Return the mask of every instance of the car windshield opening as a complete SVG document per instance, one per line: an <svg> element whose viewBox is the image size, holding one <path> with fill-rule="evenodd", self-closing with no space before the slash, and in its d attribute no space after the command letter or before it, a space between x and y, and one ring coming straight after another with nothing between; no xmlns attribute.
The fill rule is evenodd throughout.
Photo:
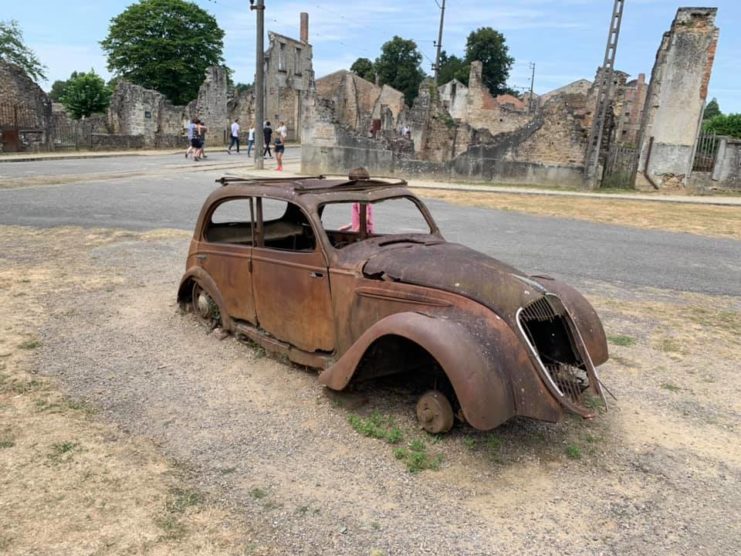
<svg viewBox="0 0 741 556"><path fill-rule="evenodd" d="M336 248L342 248L353 243L369 238L393 235L432 234L431 226L417 204L410 197L396 197L372 202L358 201L347 201L327 203L319 208L323 228L331 244Z"/></svg>

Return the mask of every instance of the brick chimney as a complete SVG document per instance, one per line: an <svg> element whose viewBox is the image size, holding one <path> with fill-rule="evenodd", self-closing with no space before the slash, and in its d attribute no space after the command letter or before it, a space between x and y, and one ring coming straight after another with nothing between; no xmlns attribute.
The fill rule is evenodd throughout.
<svg viewBox="0 0 741 556"><path fill-rule="evenodd" d="M309 40L309 14L306 12L300 12L300 41L304 44L308 44Z"/></svg>

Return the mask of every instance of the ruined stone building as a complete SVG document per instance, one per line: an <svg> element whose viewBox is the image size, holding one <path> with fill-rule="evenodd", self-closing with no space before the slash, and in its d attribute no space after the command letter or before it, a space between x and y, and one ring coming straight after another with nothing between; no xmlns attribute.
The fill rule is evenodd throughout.
<svg viewBox="0 0 741 556"><path fill-rule="evenodd" d="M668 185L685 185L692 168L695 146L702 118L719 32L714 24L717 8L680 8L669 31L665 33L658 50L647 93L646 108L643 113L640 132L641 138L637 185L651 185L658 188Z"/></svg>
<svg viewBox="0 0 741 556"><path fill-rule="evenodd" d="M378 119L378 87L344 71L322 78L305 96L304 144L302 162L304 172L341 172L358 165L368 166L372 173L418 175L513 182L582 186L585 182L584 170L587 141L597 103L599 85L608 77L599 67L594 81L580 80L535 98L532 106L511 95L492 96L482 80L482 63L474 61L471 65L468 87L456 79L439 87L428 81L423 83L413 106L391 111L368 133L368 122ZM622 71L612 71L600 159L605 179L622 186L643 185L647 181L657 188L687 183L700 124L718 35L714 8L680 8L669 32L663 37L649 85L643 73L634 79ZM402 124L411 130L411 138L402 138L392 132ZM735 157L735 142L724 142L724 157Z"/></svg>
<svg viewBox="0 0 741 556"><path fill-rule="evenodd" d="M0 152L16 151L24 144L32 148L37 147L48 146L51 142L52 103L42 89L18 66L0 59Z"/></svg>
<svg viewBox="0 0 741 556"><path fill-rule="evenodd" d="M298 40L272 32L268 32L269 46L265 58L265 116L276 128L279 121L284 121L288 128L288 140L301 140L300 123L302 116L302 97L309 88L314 79L312 60L312 47L309 43L309 20L308 13L301 13L300 26L300 39Z"/></svg>

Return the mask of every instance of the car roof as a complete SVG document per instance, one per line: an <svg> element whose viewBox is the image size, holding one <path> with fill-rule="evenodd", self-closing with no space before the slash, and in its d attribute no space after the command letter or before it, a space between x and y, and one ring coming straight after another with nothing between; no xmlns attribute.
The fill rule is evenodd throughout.
<svg viewBox="0 0 741 556"><path fill-rule="evenodd" d="M223 186L231 185L254 186L272 189L271 193L293 193L298 194L347 191L374 191L379 189L390 188L407 187L407 181L400 179L371 178L360 180L346 179L329 179L322 175L317 176L284 177L270 178L253 178L226 176L215 180Z"/></svg>

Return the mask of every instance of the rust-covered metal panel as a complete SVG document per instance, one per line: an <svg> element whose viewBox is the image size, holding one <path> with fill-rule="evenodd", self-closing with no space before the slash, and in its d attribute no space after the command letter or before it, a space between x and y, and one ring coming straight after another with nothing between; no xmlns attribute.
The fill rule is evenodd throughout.
<svg viewBox="0 0 741 556"><path fill-rule="evenodd" d="M493 428L516 415L556 422L567 409L589 418L594 413L584 396L602 394L595 367L608 358L605 334L598 316L586 299L573 288L546 276L529 276L502 262L461 245L445 242L426 206L401 183L378 180L333 180L314 177L264 180L222 179L223 186L208 197L198 218L178 299L187 305L192 291L207 292L219 309L221 325L299 363L324 370L319 379L330 388L343 389L358 377L373 377L395 372L441 373L451 386L450 396L461 418L482 431ZM375 233L362 208L358 233L322 228L323 208L331 203L357 203L360 208L393 199L409 199L429 225L429 233ZM208 239L205 234L213 208L228 199L250 198L257 208L250 220L221 228ZM286 200L285 215L262 222L263 198ZM249 245L239 244L248 229L252 235ZM410 364L409 358L420 357L419 365ZM381 368L377 365L397 365L401 368ZM396 361L391 354L407 354Z"/></svg>

